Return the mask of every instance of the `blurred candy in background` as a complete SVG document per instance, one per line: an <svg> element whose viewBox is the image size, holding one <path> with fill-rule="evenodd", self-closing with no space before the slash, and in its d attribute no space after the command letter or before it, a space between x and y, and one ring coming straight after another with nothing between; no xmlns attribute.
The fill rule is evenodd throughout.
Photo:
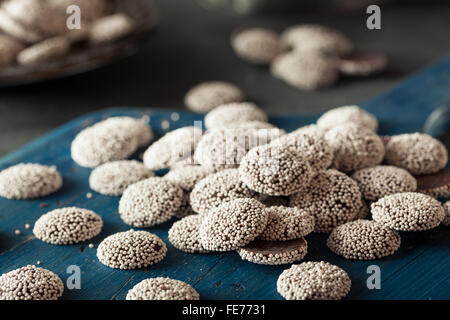
<svg viewBox="0 0 450 320"><path fill-rule="evenodd" d="M134 52L143 34L151 29L156 21L156 14L152 0L133 0L129 1L115 0L5 0L0 2L0 85L8 86L46 80L91 70Z"/></svg>
<svg viewBox="0 0 450 320"><path fill-rule="evenodd" d="M165 109L185 109L184 97L190 89L201 83L219 81L230 83L240 89L248 101L253 101L270 114L320 113L337 106L355 104L371 99L390 89L401 80L440 59L450 51L446 33L450 26L450 7L448 1L365 0L305 0L299 1L277 0L60 0L0 0L0 81L0 155L5 154L59 125L88 112L113 106L143 106ZM346 52L338 52L339 66L328 63L335 58L314 56L307 58L290 48L278 47L279 40L291 27L320 26L314 30L334 30L350 42L353 49ZM62 18L70 16L62 9L70 3L81 7L81 31L57 27L65 24ZM381 30L369 30L366 25L368 4L381 7ZM325 33L315 31L308 44L319 43ZM275 50L270 54L268 45L274 45ZM261 29L269 32L252 32ZM34 13L44 12L43 16ZM302 63L309 60L315 63Z"/></svg>
<svg viewBox="0 0 450 320"><path fill-rule="evenodd" d="M240 14L260 14L298 12L307 10L310 11L341 12L339 13L356 11L373 4L377 5L395 2L397 0L304 0L300 1L280 0L275 1L267 0L198 0L199 2L208 7L233 11Z"/></svg>

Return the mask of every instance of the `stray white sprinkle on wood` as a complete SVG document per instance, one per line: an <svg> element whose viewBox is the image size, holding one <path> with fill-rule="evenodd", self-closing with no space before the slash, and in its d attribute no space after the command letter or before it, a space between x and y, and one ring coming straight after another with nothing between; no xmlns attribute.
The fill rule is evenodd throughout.
<svg viewBox="0 0 450 320"><path fill-rule="evenodd" d="M25 224L24 228L25 226L25 229L30 229L31 225L30 227L30 224L26 223L28 224Z"/></svg>
<svg viewBox="0 0 450 320"><path fill-rule="evenodd" d="M179 113L175 112L173 112L170 117L171 117L171 120L174 121L178 121L180 117Z"/></svg>
<svg viewBox="0 0 450 320"><path fill-rule="evenodd" d="M37 264L40 265L42 263L39 261L37 261Z"/></svg>
<svg viewBox="0 0 450 320"><path fill-rule="evenodd" d="M93 245L92 243L87 246L90 248L94 248L94 243Z"/></svg>
<svg viewBox="0 0 450 320"><path fill-rule="evenodd" d="M86 194L86 198L90 199L91 197L92 199L92 192L91 194L90 192Z"/></svg>
<svg viewBox="0 0 450 320"><path fill-rule="evenodd" d="M170 122L166 120L163 120L161 123L161 128L165 130L169 129L170 125Z"/></svg>
<svg viewBox="0 0 450 320"><path fill-rule="evenodd" d="M21 233L22 232L18 229L15 230L15 235L20 235Z"/></svg>

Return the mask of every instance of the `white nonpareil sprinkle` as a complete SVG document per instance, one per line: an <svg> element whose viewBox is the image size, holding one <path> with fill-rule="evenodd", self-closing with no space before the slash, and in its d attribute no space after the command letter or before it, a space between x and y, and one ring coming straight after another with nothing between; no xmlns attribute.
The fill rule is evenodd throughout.
<svg viewBox="0 0 450 320"><path fill-rule="evenodd" d="M170 115L171 120L176 122L177 121L181 118L180 117L179 113L175 112L171 113L171 117Z"/></svg>
<svg viewBox="0 0 450 320"><path fill-rule="evenodd" d="M170 122L167 120L163 120L161 123L161 127L164 131L165 130L169 129L170 126Z"/></svg>

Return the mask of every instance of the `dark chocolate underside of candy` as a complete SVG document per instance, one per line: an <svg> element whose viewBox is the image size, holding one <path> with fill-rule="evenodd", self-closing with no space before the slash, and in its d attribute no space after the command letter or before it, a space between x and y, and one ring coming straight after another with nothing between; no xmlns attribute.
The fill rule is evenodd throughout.
<svg viewBox="0 0 450 320"><path fill-rule="evenodd" d="M424 190L428 190L437 188L441 187L450 186L450 170L449 168L445 168L434 174L422 175L414 176L417 180L417 188L419 191Z"/></svg>
<svg viewBox="0 0 450 320"><path fill-rule="evenodd" d="M251 253L260 254L264 256L268 256L270 254L278 254L298 250L306 246L306 240L303 238L296 239L287 241L273 241L257 240L253 241L242 249L246 251Z"/></svg>
<svg viewBox="0 0 450 320"><path fill-rule="evenodd" d="M380 136L381 139L384 145L386 146L389 142L391 138L391 136L386 136L386 135L384 136Z"/></svg>

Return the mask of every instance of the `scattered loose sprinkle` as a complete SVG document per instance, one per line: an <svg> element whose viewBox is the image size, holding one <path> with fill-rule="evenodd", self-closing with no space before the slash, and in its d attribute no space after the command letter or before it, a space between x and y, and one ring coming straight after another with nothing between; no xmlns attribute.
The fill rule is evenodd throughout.
<svg viewBox="0 0 450 320"><path fill-rule="evenodd" d="M175 122L179 120L180 118L180 117L179 113L175 112L173 112L170 117L172 121L176 121Z"/></svg>
<svg viewBox="0 0 450 320"><path fill-rule="evenodd" d="M161 127L164 131L165 130L169 129L170 126L170 122L167 120L163 120L161 123Z"/></svg>

